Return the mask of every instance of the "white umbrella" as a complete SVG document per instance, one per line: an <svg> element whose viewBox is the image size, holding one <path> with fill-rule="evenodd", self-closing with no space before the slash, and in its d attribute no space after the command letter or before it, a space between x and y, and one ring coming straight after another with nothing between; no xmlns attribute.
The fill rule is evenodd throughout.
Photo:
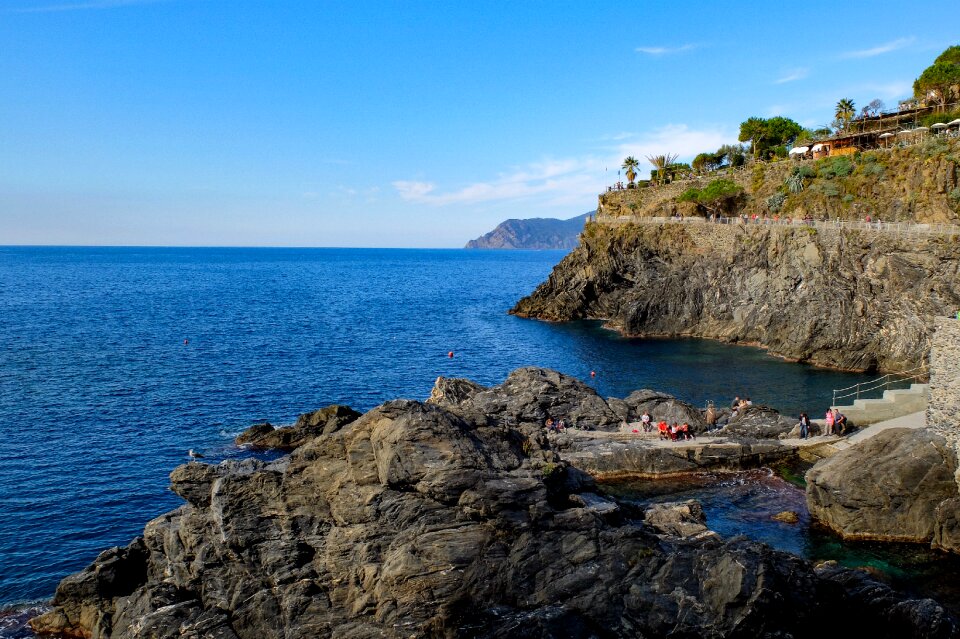
<svg viewBox="0 0 960 639"><path fill-rule="evenodd" d="M948 123L948 126L960 125L960 118L958 118Z"/></svg>
<svg viewBox="0 0 960 639"><path fill-rule="evenodd" d="M811 151L816 152L823 148L824 145L820 143L816 143L811 149Z"/></svg>
<svg viewBox="0 0 960 639"><path fill-rule="evenodd" d="M887 138L892 137L895 135L893 133L887 132L888 133L884 133L879 136L881 138Z"/></svg>
<svg viewBox="0 0 960 639"><path fill-rule="evenodd" d="M914 131L912 130L903 130L905 131L900 131L896 134L899 135L909 135L914 133Z"/></svg>
<svg viewBox="0 0 960 639"><path fill-rule="evenodd" d="M945 123L934 123L936 124L932 124L930 128L935 129L946 128L948 125Z"/></svg>
<svg viewBox="0 0 960 639"><path fill-rule="evenodd" d="M919 127L915 129L914 128L914 132L924 132L929 130L929 128L927 127Z"/></svg>
<svg viewBox="0 0 960 639"><path fill-rule="evenodd" d="M805 153L809 150L807 146L804 146L800 147L796 147L790 150L788 154L800 154Z"/></svg>

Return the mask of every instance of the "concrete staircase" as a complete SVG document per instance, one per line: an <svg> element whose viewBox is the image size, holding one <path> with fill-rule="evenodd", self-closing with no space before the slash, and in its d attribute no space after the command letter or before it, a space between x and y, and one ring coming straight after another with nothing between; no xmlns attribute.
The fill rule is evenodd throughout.
<svg viewBox="0 0 960 639"><path fill-rule="evenodd" d="M907 389L885 390L881 399L856 399L852 405L830 407L836 408L843 414L856 426L861 428L868 425L896 418L925 410L930 396L928 384L913 384Z"/></svg>

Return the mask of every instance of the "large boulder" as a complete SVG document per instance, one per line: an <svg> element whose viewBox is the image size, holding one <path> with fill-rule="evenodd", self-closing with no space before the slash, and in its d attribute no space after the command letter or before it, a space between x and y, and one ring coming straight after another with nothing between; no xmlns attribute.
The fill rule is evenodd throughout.
<svg viewBox="0 0 960 639"><path fill-rule="evenodd" d="M798 420L784 416L774 409L764 406L752 405L741 409L729 416L724 426L716 432L716 434L736 437L762 439L782 438L789 434L797 424ZM796 431L799 435L799 427Z"/></svg>
<svg viewBox="0 0 960 639"><path fill-rule="evenodd" d="M933 540L937 508L941 503L958 495L954 473L956 469L955 453L942 437L928 430L889 429L817 463L806 475L808 508L813 517L848 539L860 539L917 542L929 542Z"/></svg>

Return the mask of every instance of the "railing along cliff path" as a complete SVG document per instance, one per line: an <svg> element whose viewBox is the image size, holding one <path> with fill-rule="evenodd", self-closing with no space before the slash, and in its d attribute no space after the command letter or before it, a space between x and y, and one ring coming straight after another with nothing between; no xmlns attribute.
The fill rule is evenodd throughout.
<svg viewBox="0 0 960 639"><path fill-rule="evenodd" d="M861 395L881 390L890 390L891 384L904 383L910 381L926 381L929 377L929 367L924 364L913 369L897 373L892 373L866 382L862 382L846 388L834 389L831 406L836 406L839 400L852 398L861 400Z"/></svg>
<svg viewBox="0 0 960 639"><path fill-rule="evenodd" d="M647 225L657 225L669 223L680 224L710 224L739 225L747 227L773 226L788 227L807 227L826 230L857 230L882 232L900 236L941 235L949 237L960 235L960 224L926 224L906 222L858 221L833 220L789 219L758 218L752 219L722 217L711 220L699 217L659 217L625 216L608 217L603 215L593 217L596 223L610 225L630 224Z"/></svg>

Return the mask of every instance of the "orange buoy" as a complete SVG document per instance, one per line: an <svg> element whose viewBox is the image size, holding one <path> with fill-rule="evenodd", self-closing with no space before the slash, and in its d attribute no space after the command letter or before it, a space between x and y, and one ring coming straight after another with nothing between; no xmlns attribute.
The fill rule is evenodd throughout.
<svg viewBox="0 0 960 639"><path fill-rule="evenodd" d="M451 351L449 352L448 353L448 358L452 358L454 357L454 353L455 352Z"/></svg>
<svg viewBox="0 0 960 639"><path fill-rule="evenodd" d="M596 372L595 371L591 371L590 374L591 377L595 377L596 376Z"/></svg>

